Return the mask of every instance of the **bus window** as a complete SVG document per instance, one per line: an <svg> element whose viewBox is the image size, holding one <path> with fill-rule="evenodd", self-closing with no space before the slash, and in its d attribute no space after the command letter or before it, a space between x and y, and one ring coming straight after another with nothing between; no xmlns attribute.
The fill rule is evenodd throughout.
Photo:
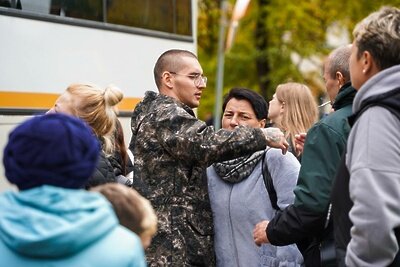
<svg viewBox="0 0 400 267"><path fill-rule="evenodd" d="M103 22L103 0L52 0L51 5L50 14L69 17L96 21Z"/></svg>
<svg viewBox="0 0 400 267"><path fill-rule="evenodd" d="M21 4L19 0L18 1L14 0L15 1L11 0L0 0L0 6L3 7L7 7L12 8L21 9Z"/></svg>
<svg viewBox="0 0 400 267"><path fill-rule="evenodd" d="M192 36L192 0L150 0L146 1L140 0L49 0L0 0L0 6L17 9L42 14L81 19L100 22L105 22L109 25L114 24L145 29L187 36Z"/></svg>
<svg viewBox="0 0 400 267"><path fill-rule="evenodd" d="M177 32L175 33L192 36L192 26L191 22L192 20L191 16L192 12L191 1L189 0L180 0L176 1L177 5L176 10L176 19L175 19L177 27Z"/></svg>
<svg viewBox="0 0 400 267"><path fill-rule="evenodd" d="M172 0L154 0L150 1L136 0L112 0L107 7L107 22L110 23L148 29L191 36L192 35L191 14L191 0L180 0L176 1Z"/></svg>
<svg viewBox="0 0 400 267"><path fill-rule="evenodd" d="M103 0L49 0L45 1L41 0L0 0L0 6L8 7L36 13L58 15L56 16L69 17L83 19L102 22L103 20Z"/></svg>

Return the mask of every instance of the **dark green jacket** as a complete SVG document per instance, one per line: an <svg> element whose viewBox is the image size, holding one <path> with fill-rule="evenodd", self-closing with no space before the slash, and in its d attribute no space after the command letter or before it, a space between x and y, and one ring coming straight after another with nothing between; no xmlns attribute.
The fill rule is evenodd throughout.
<svg viewBox="0 0 400 267"><path fill-rule="evenodd" d="M325 213L330 202L330 196L334 177L342 154L345 149L350 129L347 119L352 113L352 104L355 94L355 90L349 85L343 87L340 91L335 101L334 107L335 111L318 122L308 132L301 164L302 166L299 175L298 183L294 191L296 196L294 206L303 208L307 210L319 213Z"/></svg>
<svg viewBox="0 0 400 267"><path fill-rule="evenodd" d="M270 242L274 245L286 245L294 243L298 243L299 248L302 252L306 262L308 262L304 253L305 248L301 245L309 243L304 240L311 240L321 234L325 224L327 211L330 203L330 197L335 174L342 154L345 148L350 128L346 118L352 114L352 104L356 91L349 83L340 88L333 107L335 111L322 119L317 123L308 131L301 162L301 167L297 185L294 191L295 195L295 202L274 217L267 227L267 234Z"/></svg>

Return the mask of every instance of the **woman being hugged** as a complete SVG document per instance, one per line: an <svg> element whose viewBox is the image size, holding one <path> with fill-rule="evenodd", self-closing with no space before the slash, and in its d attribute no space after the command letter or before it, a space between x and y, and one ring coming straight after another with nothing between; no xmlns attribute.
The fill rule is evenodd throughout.
<svg viewBox="0 0 400 267"><path fill-rule="evenodd" d="M286 83L278 85L272 99L269 103L268 118L274 127L280 128L284 133L289 145L289 151L292 152L299 160L301 155L301 151L297 150L295 144L295 135L302 133L306 133L311 126L318 120L318 109L317 104L310 90L306 85L299 83Z"/></svg>
<svg viewBox="0 0 400 267"><path fill-rule="evenodd" d="M268 244L259 247L253 242L252 230L259 219L273 219L278 209L283 209L294 201L293 190L296 184L300 165L292 153L283 155L279 149L269 148L239 158L213 164L207 169L208 189L213 216L214 226L214 243L217 266L245 266L249 267L270 266L290 266L297 267L302 266L303 258L295 245L279 247ZM222 128L233 131L237 127L265 128L268 112L267 103L262 96L251 90L244 88L233 88L224 99L223 107ZM267 188L264 178L268 176L268 172L275 192L276 199L272 198L273 190Z"/></svg>

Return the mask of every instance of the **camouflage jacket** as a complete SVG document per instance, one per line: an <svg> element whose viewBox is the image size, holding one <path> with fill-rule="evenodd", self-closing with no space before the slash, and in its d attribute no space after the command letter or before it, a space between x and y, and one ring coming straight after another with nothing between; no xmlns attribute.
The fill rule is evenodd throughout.
<svg viewBox="0 0 400 267"><path fill-rule="evenodd" d="M191 108L169 96L162 95L148 91L143 100L136 107L131 118L132 138L129 146L134 156L134 176L133 187L151 202L156 211L159 220L158 231L146 253L150 266L213 266L214 253L212 243L213 230L212 223L212 215L208 197L205 169L214 162L227 160L266 148L266 140L261 130L245 127L240 127L234 131L220 130L215 133L214 128L197 119Z"/></svg>

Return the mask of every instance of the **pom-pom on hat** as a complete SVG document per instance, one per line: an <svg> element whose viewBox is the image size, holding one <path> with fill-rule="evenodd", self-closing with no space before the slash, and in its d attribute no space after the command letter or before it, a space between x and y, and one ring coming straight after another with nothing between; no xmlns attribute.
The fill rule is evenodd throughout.
<svg viewBox="0 0 400 267"><path fill-rule="evenodd" d="M83 188L88 179L92 174L96 166L100 151L100 146L98 140L93 134L90 128L80 119L63 114L47 114L45 115L37 116L24 122L18 126L10 133L8 142L4 151L3 160L6 178L21 190L29 189L43 185L49 185L66 188Z"/></svg>

